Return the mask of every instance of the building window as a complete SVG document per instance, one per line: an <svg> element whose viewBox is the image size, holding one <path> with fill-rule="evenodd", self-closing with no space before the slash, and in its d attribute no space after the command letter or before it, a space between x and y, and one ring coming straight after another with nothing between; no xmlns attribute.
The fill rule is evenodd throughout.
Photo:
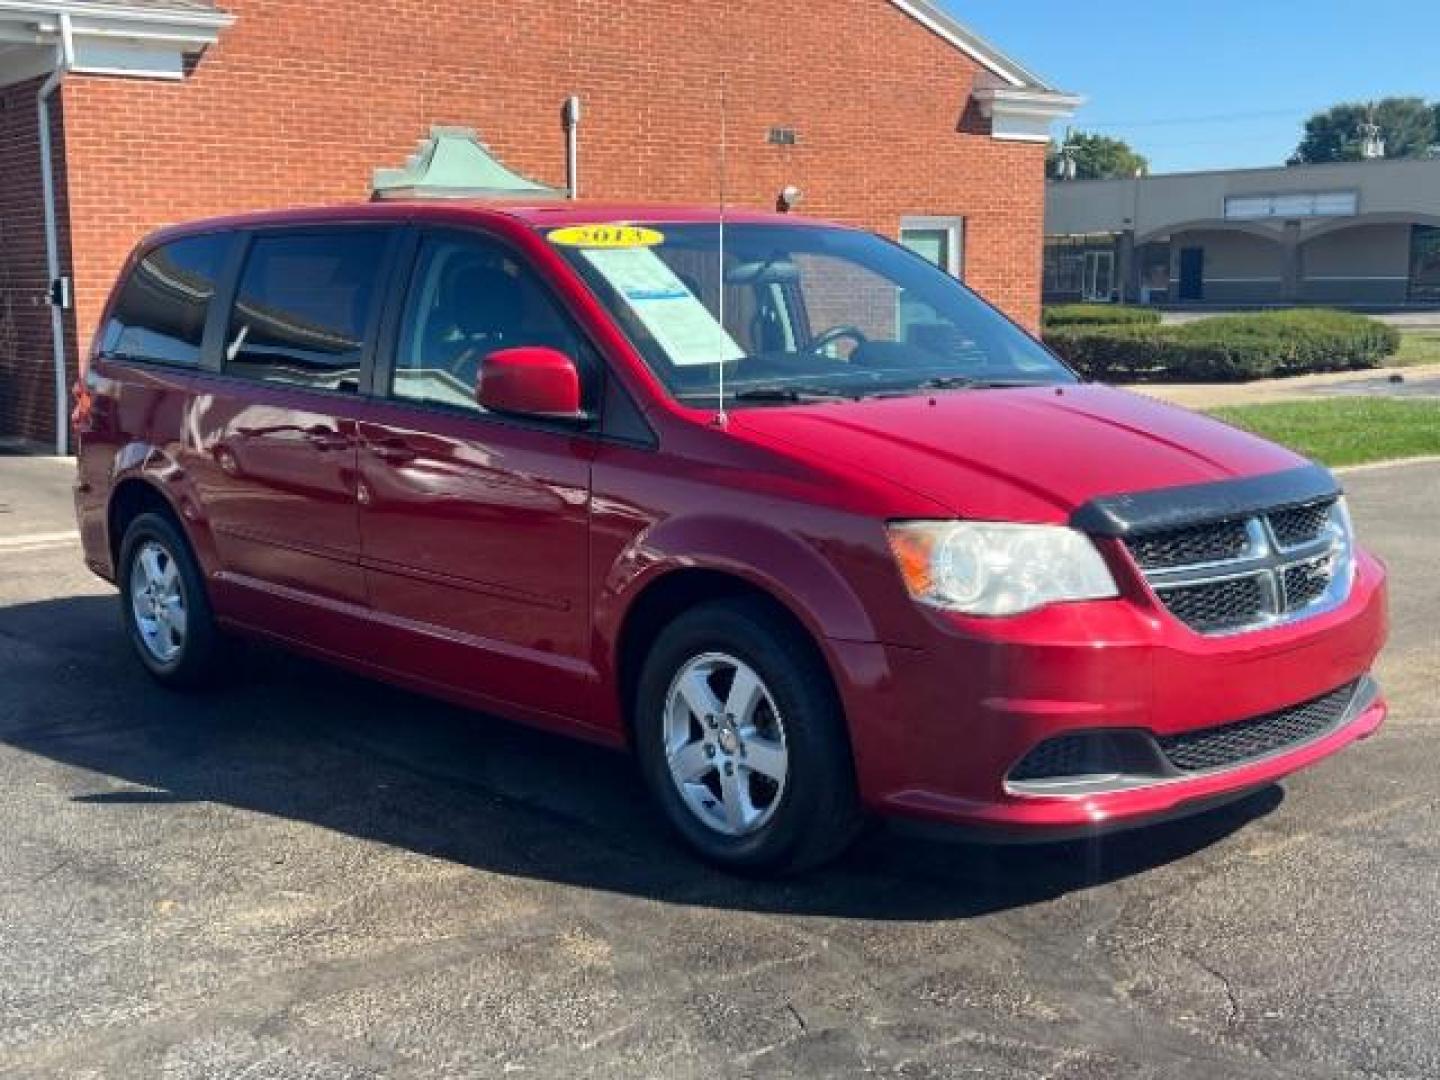
<svg viewBox="0 0 1440 1080"><path fill-rule="evenodd" d="M1292 219L1323 217L1348 217L1358 214L1358 191L1312 192L1288 194L1226 197L1224 204L1224 217L1231 220Z"/></svg>
<svg viewBox="0 0 1440 1080"><path fill-rule="evenodd" d="M1096 298L1103 288L1101 299L1111 299L1118 265L1116 236L1108 234L1089 235L1055 236L1047 238L1044 251L1043 295L1046 302L1060 302Z"/></svg>
<svg viewBox="0 0 1440 1080"><path fill-rule="evenodd" d="M955 277L964 280L964 219L959 217L908 217L901 220L900 242L913 252Z"/></svg>
<svg viewBox="0 0 1440 1080"><path fill-rule="evenodd" d="M1440 227L1416 225L1412 231L1412 249L1410 283L1410 297L1411 301L1440 302Z"/></svg>

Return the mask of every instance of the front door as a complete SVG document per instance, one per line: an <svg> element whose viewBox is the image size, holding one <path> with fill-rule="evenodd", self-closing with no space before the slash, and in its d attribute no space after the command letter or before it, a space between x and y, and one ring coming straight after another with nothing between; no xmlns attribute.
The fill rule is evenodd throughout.
<svg viewBox="0 0 1440 1080"><path fill-rule="evenodd" d="M1197 247L1182 248L1179 254L1180 267L1179 300L1183 302L1198 302L1204 300L1204 249Z"/></svg>
<svg viewBox="0 0 1440 1080"><path fill-rule="evenodd" d="M437 231L421 236L397 335L377 375L377 396L386 399L368 408L359 425L363 561L387 663L430 682L501 703L520 703L566 721L580 720L589 709L594 682L590 635L588 552L593 439L561 424L530 423L483 413L473 390L487 354L503 347L544 344L576 357L594 389L598 368L571 323L523 260L499 242L476 233Z"/></svg>
<svg viewBox="0 0 1440 1080"><path fill-rule="evenodd" d="M226 326L220 374L198 376L190 421L198 451L188 459L221 565L220 587L232 589L239 618L277 622L268 601L317 607L336 602L363 607L365 601L356 495L356 416L364 355L378 320L379 281L394 232L384 227L358 227L326 230L265 232L250 239Z"/></svg>

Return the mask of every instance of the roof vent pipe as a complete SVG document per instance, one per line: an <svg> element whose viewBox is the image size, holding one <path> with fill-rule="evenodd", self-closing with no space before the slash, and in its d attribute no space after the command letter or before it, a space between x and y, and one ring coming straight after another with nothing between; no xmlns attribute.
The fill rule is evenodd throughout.
<svg viewBox="0 0 1440 1080"><path fill-rule="evenodd" d="M60 254L50 117L50 99L61 85L66 74L74 67L75 57L71 18L68 13L59 13L60 38L57 65L38 90L37 105L45 239L53 350L55 410L55 448L58 455L67 453L69 418L64 319L64 304L67 292L61 282Z"/></svg>
<svg viewBox="0 0 1440 1080"><path fill-rule="evenodd" d="M568 195L571 200L579 199L579 162L578 131L582 112L581 99L573 94L566 100L563 111L563 120L566 131L567 152L567 177Z"/></svg>

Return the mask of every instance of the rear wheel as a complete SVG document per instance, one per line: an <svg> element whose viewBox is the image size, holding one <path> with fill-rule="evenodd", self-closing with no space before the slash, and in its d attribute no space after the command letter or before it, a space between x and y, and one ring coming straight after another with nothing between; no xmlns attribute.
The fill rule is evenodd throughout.
<svg viewBox="0 0 1440 1080"><path fill-rule="evenodd" d="M826 670L808 638L761 603L742 600L711 603L682 615L661 632L644 667L637 696L634 729L638 752L648 784L671 824L701 856L728 869L756 873L794 873L839 855L854 836L860 817L843 718Z"/></svg>
<svg viewBox="0 0 1440 1080"><path fill-rule="evenodd" d="M183 535L165 515L148 513L138 516L127 528L121 547L118 578L121 592L122 614L128 635L142 664L161 682L176 687L195 687L210 681L215 673L217 633L200 570Z"/></svg>

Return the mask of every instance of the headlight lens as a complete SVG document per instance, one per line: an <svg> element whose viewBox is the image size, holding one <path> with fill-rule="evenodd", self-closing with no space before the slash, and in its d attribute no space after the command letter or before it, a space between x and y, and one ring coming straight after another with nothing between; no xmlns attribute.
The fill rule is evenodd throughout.
<svg viewBox="0 0 1440 1080"><path fill-rule="evenodd" d="M1018 614L1057 602L1117 597L1116 582L1098 551L1084 534L1063 526L945 521L894 522L888 527L890 544L905 583L913 599L936 607L977 615L997 616Z"/></svg>

